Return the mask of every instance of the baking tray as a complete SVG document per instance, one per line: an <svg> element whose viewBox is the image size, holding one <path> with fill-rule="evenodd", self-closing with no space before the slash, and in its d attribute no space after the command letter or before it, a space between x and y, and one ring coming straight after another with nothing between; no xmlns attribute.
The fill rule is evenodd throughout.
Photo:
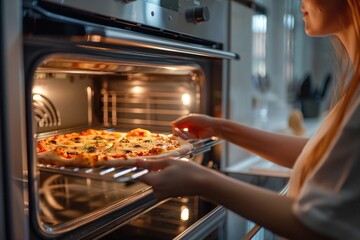
<svg viewBox="0 0 360 240"><path fill-rule="evenodd" d="M140 177L144 175L149 172L147 169L139 168L134 166L128 167L110 167L84 168L63 166L59 166L47 164L40 164L40 162L37 166L40 171L51 172L51 173L62 174L79 177L89 178L99 180L119 182L125 182L130 183L136 181ZM190 160L196 156L204 153L210 151L213 146L218 144L223 141L214 137L194 141L190 141L194 147L192 150L185 154L175 158L178 159L185 158L186 160Z"/></svg>

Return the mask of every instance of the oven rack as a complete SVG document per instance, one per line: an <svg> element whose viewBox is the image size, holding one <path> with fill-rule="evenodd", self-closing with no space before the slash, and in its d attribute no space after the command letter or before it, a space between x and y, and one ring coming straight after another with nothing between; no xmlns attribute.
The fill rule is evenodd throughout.
<svg viewBox="0 0 360 240"><path fill-rule="evenodd" d="M88 178L96 180L130 183L136 181L140 177L148 173L148 169L139 168L135 166L129 167L109 167L85 168L62 166L58 166L46 164L40 164L40 162L37 166L40 171L72 176L79 177ZM207 138L203 139L194 141L189 141L193 144L194 148L186 154L176 157L175 159L185 158L190 159L196 156L204 153L210 151L212 146L219 144L222 140L215 138Z"/></svg>

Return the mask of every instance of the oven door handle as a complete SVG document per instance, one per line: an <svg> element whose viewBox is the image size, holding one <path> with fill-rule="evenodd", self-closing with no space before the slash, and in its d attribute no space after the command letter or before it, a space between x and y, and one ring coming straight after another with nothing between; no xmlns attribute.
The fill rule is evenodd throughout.
<svg viewBox="0 0 360 240"><path fill-rule="evenodd" d="M239 60L240 58L239 54L231 52L192 45L164 39L159 39L153 38L136 33L130 33L117 30L108 29L102 29L101 31L97 31L93 28L87 28L87 41L92 42L100 42L112 44L146 48L148 49L161 50L180 53L184 53L214 58L229 59Z"/></svg>

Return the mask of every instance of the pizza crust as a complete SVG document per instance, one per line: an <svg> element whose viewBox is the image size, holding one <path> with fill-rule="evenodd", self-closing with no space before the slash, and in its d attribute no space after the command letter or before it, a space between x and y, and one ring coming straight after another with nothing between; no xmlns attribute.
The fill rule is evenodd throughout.
<svg viewBox="0 0 360 240"><path fill-rule="evenodd" d="M48 151L50 152L42 152L37 154L39 162L39 163L43 164L47 164L61 166L83 167L91 167L88 161L76 158L63 158L59 156L52 151Z"/></svg>

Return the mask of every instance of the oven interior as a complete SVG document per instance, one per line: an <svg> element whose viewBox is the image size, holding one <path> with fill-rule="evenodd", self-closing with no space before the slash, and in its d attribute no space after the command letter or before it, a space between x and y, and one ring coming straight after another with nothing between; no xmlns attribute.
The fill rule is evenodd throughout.
<svg viewBox="0 0 360 240"><path fill-rule="evenodd" d="M57 134L82 131L88 128L127 131L139 127L162 133L171 133L170 122L185 114L204 112L207 94L204 71L197 63L189 61L161 61L157 59L145 60L124 59L120 60L92 55L70 54L54 54L41 59L36 66L32 79L32 109L34 149L33 163L37 178L37 185L34 189L34 212L42 234L49 236L57 236L75 229L108 214L127 208L132 210L137 209L152 192L151 188L135 179L144 172L140 169L124 167L87 169L68 167L60 167L38 164L36 157L36 140ZM220 142L215 138L193 143L195 147L193 151L184 157L201 164L206 152ZM196 205L196 200L186 198L174 202L179 210ZM132 223L135 225L147 219L139 219ZM131 218L128 211L123 212L127 219Z"/></svg>
<svg viewBox="0 0 360 240"><path fill-rule="evenodd" d="M102 59L89 59L71 56L55 56L47 58L40 63L35 72L32 92L34 113L36 122L36 132L40 133L63 129L80 128L86 126L113 128L128 130L140 126L163 132L170 131L169 122L183 115L199 111L200 86L203 75L200 68L195 65L180 63L176 65L152 62L118 62Z"/></svg>

